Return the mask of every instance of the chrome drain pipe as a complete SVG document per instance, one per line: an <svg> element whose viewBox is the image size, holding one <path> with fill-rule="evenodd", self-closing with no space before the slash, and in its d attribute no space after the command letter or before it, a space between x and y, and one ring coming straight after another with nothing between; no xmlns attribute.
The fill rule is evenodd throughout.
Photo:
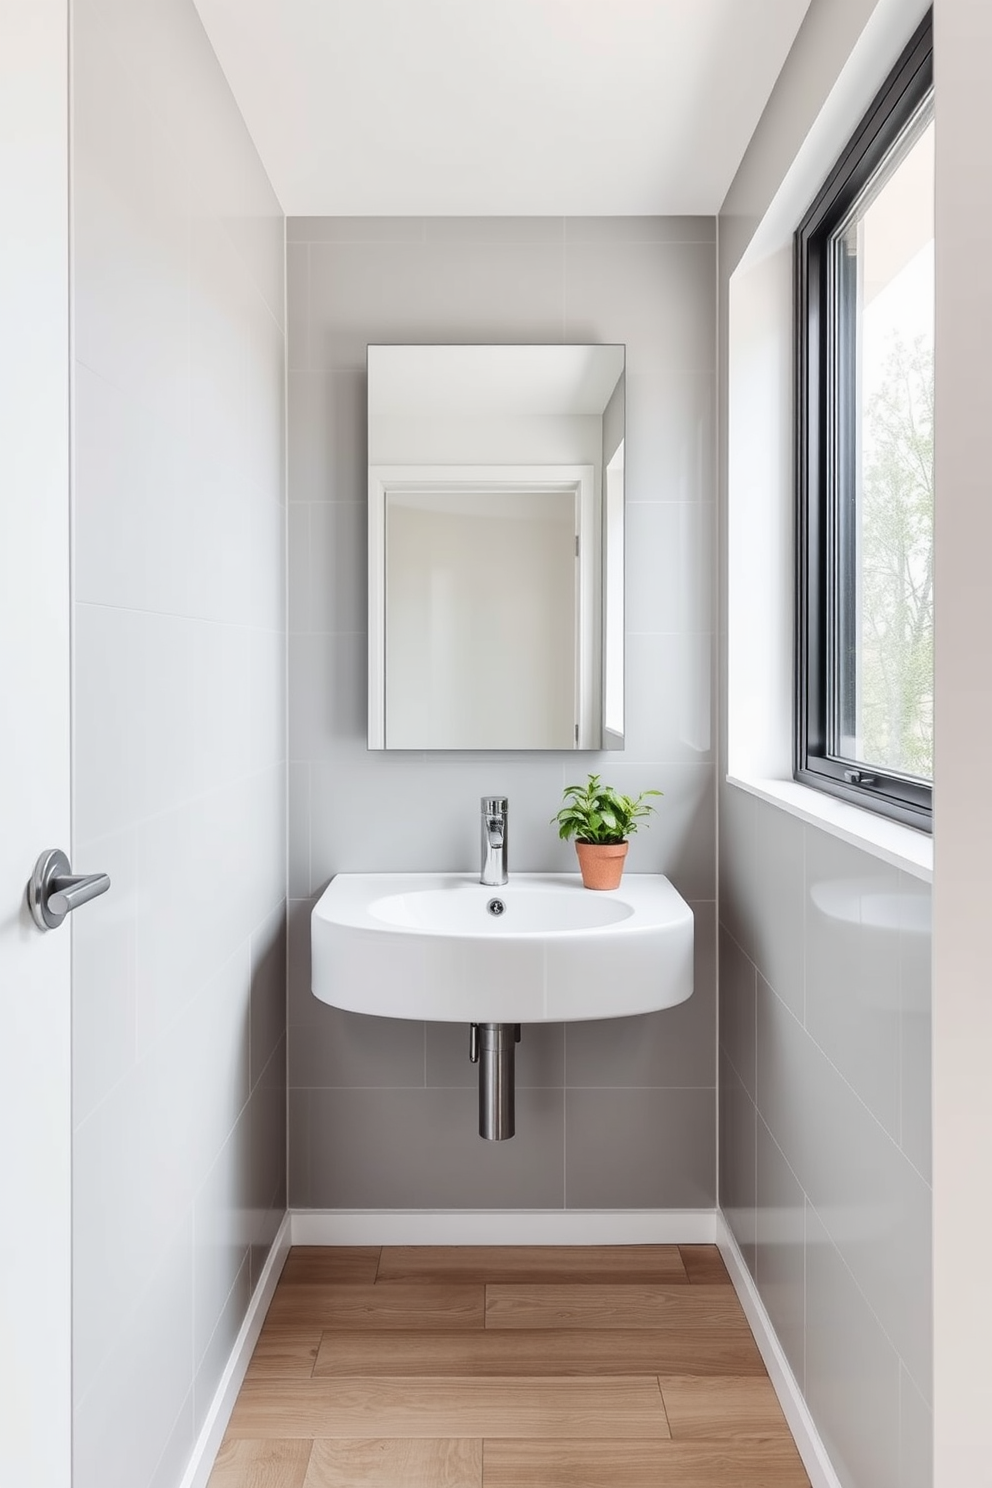
<svg viewBox="0 0 992 1488"><path fill-rule="evenodd" d="M486 1140L497 1141L513 1138L515 1130L515 1113L514 1106L515 1046L520 1040L520 1025L504 1023L470 1024L470 1060L479 1064L479 1135Z"/></svg>

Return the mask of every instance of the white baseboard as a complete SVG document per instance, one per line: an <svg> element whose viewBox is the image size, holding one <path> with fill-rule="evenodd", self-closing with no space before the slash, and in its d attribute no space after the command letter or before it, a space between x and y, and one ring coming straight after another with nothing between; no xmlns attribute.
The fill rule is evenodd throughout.
<svg viewBox="0 0 992 1488"><path fill-rule="evenodd" d="M293 1245L566 1245L714 1243L717 1235L715 1210L602 1211L562 1210L544 1211L302 1210L292 1210L291 1229Z"/></svg>
<svg viewBox="0 0 992 1488"><path fill-rule="evenodd" d="M193 1453L179 1488L206 1488L220 1446L251 1357L291 1245L291 1215L287 1212L274 1239L257 1285L251 1297L246 1315L196 1442Z"/></svg>
<svg viewBox="0 0 992 1488"><path fill-rule="evenodd" d="M752 1277L723 1213L719 1210L716 1216L717 1242L791 1431L813 1488L842 1488L799 1386Z"/></svg>

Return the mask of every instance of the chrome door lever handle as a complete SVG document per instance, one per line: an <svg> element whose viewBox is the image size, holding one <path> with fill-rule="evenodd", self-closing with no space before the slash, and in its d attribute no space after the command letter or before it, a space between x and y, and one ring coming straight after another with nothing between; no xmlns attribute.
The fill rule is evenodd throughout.
<svg viewBox="0 0 992 1488"><path fill-rule="evenodd" d="M51 891L48 902L48 908L55 914L64 915L108 890L110 886L110 876L104 873L89 875L57 875L51 881Z"/></svg>
<svg viewBox="0 0 992 1488"><path fill-rule="evenodd" d="M58 927L72 910L107 891L111 885L109 875L102 873L87 875L72 875L67 856L59 850L48 850L40 855L27 888L27 900L33 918L40 929L44 931Z"/></svg>

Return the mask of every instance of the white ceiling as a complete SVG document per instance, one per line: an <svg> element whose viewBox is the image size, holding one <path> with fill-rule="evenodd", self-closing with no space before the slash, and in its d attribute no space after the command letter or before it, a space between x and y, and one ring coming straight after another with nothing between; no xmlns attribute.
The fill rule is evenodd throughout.
<svg viewBox="0 0 992 1488"><path fill-rule="evenodd" d="M810 0L194 0L283 208L288 215L549 215L712 214L719 209Z"/></svg>

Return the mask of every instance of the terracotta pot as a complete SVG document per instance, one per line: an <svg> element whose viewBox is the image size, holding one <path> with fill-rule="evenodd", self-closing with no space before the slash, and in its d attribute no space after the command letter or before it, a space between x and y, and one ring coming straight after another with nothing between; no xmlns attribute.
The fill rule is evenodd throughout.
<svg viewBox="0 0 992 1488"><path fill-rule="evenodd" d="M625 841L614 844L594 844L577 841L575 845L584 886L589 889L600 890L616 889L620 884L629 844Z"/></svg>

